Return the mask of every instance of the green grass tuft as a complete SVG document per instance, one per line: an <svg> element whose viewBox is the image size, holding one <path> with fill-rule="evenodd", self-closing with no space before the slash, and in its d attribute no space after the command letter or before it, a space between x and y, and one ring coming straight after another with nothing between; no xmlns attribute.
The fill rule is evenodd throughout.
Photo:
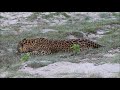
<svg viewBox="0 0 120 90"><path fill-rule="evenodd" d="M109 19L107 18L111 18L110 17L109 13L101 13L99 16L102 18Z"/></svg>
<svg viewBox="0 0 120 90"><path fill-rule="evenodd" d="M120 47L120 29L118 28L113 30L111 28L110 32L106 35L104 36L100 39L99 40L103 45L108 46L106 47L110 49L111 48L115 48Z"/></svg>
<svg viewBox="0 0 120 90"><path fill-rule="evenodd" d="M116 24L120 24L119 20L98 20L100 21L88 22L84 21L82 22L78 22L74 24L58 25L60 26L56 25L58 26L52 26L49 28L54 29L60 31L69 31L67 32L76 31L82 31L84 32L95 33L99 28L100 30L103 26L107 25Z"/></svg>
<svg viewBox="0 0 120 90"><path fill-rule="evenodd" d="M120 63L120 55L116 54L112 59L112 62L110 63Z"/></svg>
<svg viewBox="0 0 120 90"><path fill-rule="evenodd" d="M23 55L20 60L24 62L25 62L26 60L27 62L30 57L30 53L27 53Z"/></svg>

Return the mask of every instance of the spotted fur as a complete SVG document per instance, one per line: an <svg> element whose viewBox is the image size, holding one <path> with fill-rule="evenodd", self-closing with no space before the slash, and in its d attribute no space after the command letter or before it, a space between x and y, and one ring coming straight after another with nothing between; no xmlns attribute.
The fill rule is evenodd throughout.
<svg viewBox="0 0 120 90"><path fill-rule="evenodd" d="M60 52L71 52L74 50L70 48L72 47L71 46L74 44L79 44L80 46L80 50L91 48L98 48L102 46L94 42L87 39L82 39L84 38L78 39L62 40L51 40L43 38L36 38L34 39L23 39L23 40L19 42L17 49L19 53L27 53L29 52L33 54L40 54L42 55L55 53Z"/></svg>

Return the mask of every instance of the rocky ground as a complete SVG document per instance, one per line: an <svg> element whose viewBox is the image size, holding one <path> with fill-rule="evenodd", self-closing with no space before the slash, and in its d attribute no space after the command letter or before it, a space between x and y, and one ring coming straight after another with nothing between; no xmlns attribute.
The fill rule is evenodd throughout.
<svg viewBox="0 0 120 90"><path fill-rule="evenodd" d="M120 13L118 12L1 12L0 15L0 77L3 78L120 78ZM84 51L83 51L76 55L72 55L72 53L58 53L50 55L40 56L30 56L29 60L23 62L21 61L22 55L17 55L16 53L17 43L24 38L31 38L35 37L43 37L51 39L66 39L79 38L83 37L89 39L98 43L105 46L105 47L97 49L91 49Z"/></svg>

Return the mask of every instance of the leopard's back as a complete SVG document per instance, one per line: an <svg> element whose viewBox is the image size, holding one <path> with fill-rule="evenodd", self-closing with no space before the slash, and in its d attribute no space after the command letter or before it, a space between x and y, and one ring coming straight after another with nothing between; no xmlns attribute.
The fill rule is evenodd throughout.
<svg viewBox="0 0 120 90"><path fill-rule="evenodd" d="M63 40L55 40L52 42L53 44L52 43L53 49L57 49L59 51L69 51L67 52L72 51L73 51L71 48L73 44L77 44L80 45L80 49L82 50L88 48L97 48L102 47L102 46L94 42L87 39L86 39L80 38L82 39L77 39Z"/></svg>

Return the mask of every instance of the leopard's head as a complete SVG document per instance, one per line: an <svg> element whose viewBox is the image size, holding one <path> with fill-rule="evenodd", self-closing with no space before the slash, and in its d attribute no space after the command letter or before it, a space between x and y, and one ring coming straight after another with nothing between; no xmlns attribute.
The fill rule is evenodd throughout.
<svg viewBox="0 0 120 90"><path fill-rule="evenodd" d="M24 53L29 52L30 48L29 50L28 43L27 44L28 40L26 38L24 39L23 40L19 42L17 47L18 53Z"/></svg>
<svg viewBox="0 0 120 90"><path fill-rule="evenodd" d="M27 38L24 39L18 43L17 49L18 53L23 53L30 52L34 51L35 47L37 48L35 45L41 44L48 41L46 40L48 39L43 38L29 39L25 39Z"/></svg>

